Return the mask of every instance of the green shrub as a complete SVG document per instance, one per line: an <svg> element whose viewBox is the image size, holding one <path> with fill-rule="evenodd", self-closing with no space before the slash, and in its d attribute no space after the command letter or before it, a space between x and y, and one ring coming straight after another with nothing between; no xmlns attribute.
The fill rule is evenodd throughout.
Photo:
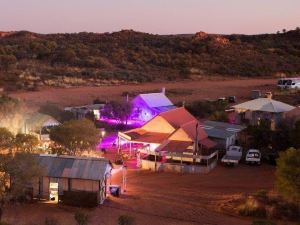
<svg viewBox="0 0 300 225"><path fill-rule="evenodd" d="M267 220L256 220L254 221L253 221L252 225L277 225L271 221Z"/></svg>
<svg viewBox="0 0 300 225"><path fill-rule="evenodd" d="M263 189L261 189L257 191L254 195L254 196L260 200L261 200L263 201L268 200L268 194L267 190Z"/></svg>
<svg viewBox="0 0 300 225"><path fill-rule="evenodd" d="M88 223L88 218L89 220L88 214L85 213L81 211L77 211L76 213L75 211L74 218L76 221L78 225L87 225Z"/></svg>
<svg viewBox="0 0 300 225"><path fill-rule="evenodd" d="M262 218L265 218L267 214L266 208L260 204L259 203L256 199L252 198L249 198L245 203L245 204L240 205L240 207L238 209L240 215L245 216L250 216Z"/></svg>
<svg viewBox="0 0 300 225"><path fill-rule="evenodd" d="M300 211L297 205L292 203L282 202L278 202L268 209L268 217L274 219L284 219L286 218L290 220L294 220L295 221L300 219Z"/></svg>
<svg viewBox="0 0 300 225"><path fill-rule="evenodd" d="M135 220L132 216L126 215L123 215L119 216L118 220L118 224L121 225L133 225L135 224Z"/></svg>
<svg viewBox="0 0 300 225"><path fill-rule="evenodd" d="M12 225L8 223L3 221L0 221L0 225Z"/></svg>

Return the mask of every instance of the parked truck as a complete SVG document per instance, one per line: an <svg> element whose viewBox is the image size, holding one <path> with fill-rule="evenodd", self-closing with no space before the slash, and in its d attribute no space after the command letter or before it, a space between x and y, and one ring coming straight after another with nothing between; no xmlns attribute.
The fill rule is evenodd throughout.
<svg viewBox="0 0 300 225"><path fill-rule="evenodd" d="M240 146L230 146L227 150L225 155L222 157L221 162L228 165L237 165L241 159L242 157L242 147Z"/></svg>

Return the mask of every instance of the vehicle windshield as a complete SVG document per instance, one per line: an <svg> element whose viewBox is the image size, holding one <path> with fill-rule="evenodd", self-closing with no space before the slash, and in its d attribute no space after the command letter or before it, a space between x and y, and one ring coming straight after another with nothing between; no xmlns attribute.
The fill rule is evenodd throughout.
<svg viewBox="0 0 300 225"><path fill-rule="evenodd" d="M260 157L259 153L255 152L249 152L247 156L249 158L259 158Z"/></svg>
<svg viewBox="0 0 300 225"><path fill-rule="evenodd" d="M289 85L293 84L292 83L292 80L287 80L286 84Z"/></svg>
<svg viewBox="0 0 300 225"><path fill-rule="evenodd" d="M282 80L282 84L285 85L287 84L288 80Z"/></svg>

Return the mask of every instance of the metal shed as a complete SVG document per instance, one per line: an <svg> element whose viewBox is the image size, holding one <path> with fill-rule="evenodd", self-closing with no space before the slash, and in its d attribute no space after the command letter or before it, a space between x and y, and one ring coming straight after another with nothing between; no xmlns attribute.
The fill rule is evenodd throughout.
<svg viewBox="0 0 300 225"><path fill-rule="evenodd" d="M39 178L37 183L33 184L33 196L58 201L60 196L64 195L64 192L74 192L78 191L87 192L92 192L97 194L99 204L102 204L106 198L107 179L110 177L112 166L109 160L102 158L75 157L71 156L42 155L37 155L38 162L44 170L44 176Z"/></svg>

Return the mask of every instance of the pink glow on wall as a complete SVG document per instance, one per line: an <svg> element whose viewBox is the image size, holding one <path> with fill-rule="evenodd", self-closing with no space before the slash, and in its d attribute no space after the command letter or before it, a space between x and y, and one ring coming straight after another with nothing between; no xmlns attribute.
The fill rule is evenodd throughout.
<svg viewBox="0 0 300 225"><path fill-rule="evenodd" d="M127 119L127 125L129 125L133 127L138 127L142 126L145 122L144 121L134 120L129 119L128 121ZM109 124L116 125L120 124L120 120L115 119L105 118L102 117L100 120L101 121ZM125 121L123 121L123 124L125 124Z"/></svg>

